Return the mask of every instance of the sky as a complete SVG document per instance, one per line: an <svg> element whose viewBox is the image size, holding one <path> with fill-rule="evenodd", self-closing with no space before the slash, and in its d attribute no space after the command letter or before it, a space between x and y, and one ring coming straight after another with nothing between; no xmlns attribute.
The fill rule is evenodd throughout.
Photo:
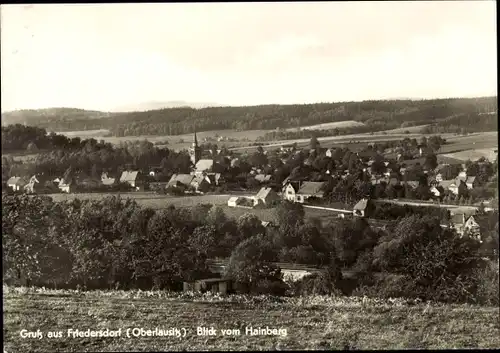
<svg viewBox="0 0 500 353"><path fill-rule="evenodd" d="M496 3L491 1L373 2L209 3L1 5L1 111L55 107L70 107L110 111L120 106L153 101L209 102L224 105L291 104L404 98L432 98L489 96L497 93Z"/></svg>

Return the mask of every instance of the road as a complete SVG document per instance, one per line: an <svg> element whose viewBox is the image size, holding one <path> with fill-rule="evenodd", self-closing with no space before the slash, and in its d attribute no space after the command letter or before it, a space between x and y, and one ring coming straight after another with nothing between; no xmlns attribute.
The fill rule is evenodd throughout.
<svg viewBox="0 0 500 353"><path fill-rule="evenodd" d="M438 207L442 208L455 209L457 208L472 211L476 211L478 208L478 206L460 205L449 204L435 203L420 202L416 201L396 200L378 199L374 202L385 203L389 203L401 205L419 206L430 207ZM489 212L495 210L489 207L485 207L485 211Z"/></svg>

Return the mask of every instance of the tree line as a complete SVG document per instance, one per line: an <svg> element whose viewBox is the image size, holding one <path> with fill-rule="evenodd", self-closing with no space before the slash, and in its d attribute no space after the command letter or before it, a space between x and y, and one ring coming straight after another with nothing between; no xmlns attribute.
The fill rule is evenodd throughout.
<svg viewBox="0 0 500 353"><path fill-rule="evenodd" d="M233 107L211 107L199 109L189 108L172 108L140 112L116 113L101 113L102 117L94 112L87 114L80 112L65 113L59 110L51 111L49 121L44 111L38 111L39 119L36 118L38 112L13 112L3 114L4 120L13 115L18 119L29 115L29 124L55 131L68 131L98 129L109 129L114 136L173 135L192 133L195 129L202 131L229 129L242 130L288 128L340 121L354 120L379 129L398 127L402 124L411 125L421 125L463 113L471 114L496 110L496 96L470 99L399 100L397 100L283 105L268 105ZM62 119L56 119L58 111Z"/></svg>
<svg viewBox="0 0 500 353"><path fill-rule="evenodd" d="M374 229L363 219L344 220L326 225L315 219L306 219L301 205L286 202L275 209L276 228L264 228L257 217L248 213L236 219L228 218L219 207L201 205L190 208L169 207L158 211L140 207L134 200L109 197L98 201L78 200L57 203L47 196L13 196L2 194L3 275L5 283L64 288L97 289L166 288L180 291L183 282L211 276L207 262L209 258L230 257L226 273L250 293L294 294L298 295L307 293L324 294L338 293L380 296L397 296L448 301L472 301L488 303L495 300L491 292L495 283L484 282L485 277L477 274L491 275L490 260L485 260L485 254L493 260L498 259L498 253L488 251L498 248L498 213L491 221L495 226L485 234L483 244L467 236L461 238L451 229L443 229L435 217L412 215L403 217L388 230ZM293 284L286 283L280 268L273 264L277 261L312 265L324 269ZM354 288L348 289L349 281L342 277L342 269L349 269L361 274ZM390 285L375 277L375 273L397 275L397 282Z"/></svg>

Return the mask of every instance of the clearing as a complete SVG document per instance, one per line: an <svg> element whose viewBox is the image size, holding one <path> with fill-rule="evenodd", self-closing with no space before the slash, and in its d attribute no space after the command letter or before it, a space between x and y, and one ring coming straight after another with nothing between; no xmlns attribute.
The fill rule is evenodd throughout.
<svg viewBox="0 0 500 353"><path fill-rule="evenodd" d="M344 349L396 349L419 348L423 349L496 348L500 347L500 329L498 317L498 307L483 307L468 305L419 304L401 300L384 300L340 297L271 298L265 297L194 295L156 291L106 291L84 292L4 287L4 348L6 352L88 351L171 351L194 350L286 350L313 349L321 350ZM177 328L186 332L184 337L127 337L126 330L135 328L148 330ZM78 338L68 337L68 329L79 330L121 330L121 337L98 337ZM287 330L282 336L246 335L247 326ZM40 330L44 336L40 339L21 338L21 330L35 331ZM216 336L197 335L197 327L215 328ZM240 335L223 336L221 329L240 329ZM61 338L48 338L48 332L61 331Z"/></svg>

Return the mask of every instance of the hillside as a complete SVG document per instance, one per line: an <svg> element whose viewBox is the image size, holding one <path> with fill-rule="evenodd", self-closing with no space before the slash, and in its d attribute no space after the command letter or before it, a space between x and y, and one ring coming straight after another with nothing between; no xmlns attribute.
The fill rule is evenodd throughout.
<svg viewBox="0 0 500 353"><path fill-rule="evenodd" d="M110 118L111 114L107 112L96 111L73 108L46 108L48 109L24 110L19 110L2 113L1 118L2 127L3 126L14 124L22 124L44 128L51 130L57 130L57 126L72 124L82 125L84 128L83 130L91 129L96 124L102 124L102 119Z"/></svg>
<svg viewBox="0 0 500 353"><path fill-rule="evenodd" d="M174 135L192 133L195 128L199 131L205 131L231 129L236 130L258 130L285 129L329 123L352 121L365 124L361 126L349 128L351 133L369 132L436 123L451 116L485 113L497 110L496 97L485 97L481 98L418 100L397 100L281 105L271 105L228 107L212 107L197 109L186 107L168 108L141 112L103 113L78 110L45 110L8 113L3 119L12 121L12 113L18 120L21 116L29 124L55 131L67 131L108 129L115 136ZM483 127L480 121L468 119L465 123L474 124L474 129L489 131L493 125L489 122ZM455 120L443 124L455 124Z"/></svg>

